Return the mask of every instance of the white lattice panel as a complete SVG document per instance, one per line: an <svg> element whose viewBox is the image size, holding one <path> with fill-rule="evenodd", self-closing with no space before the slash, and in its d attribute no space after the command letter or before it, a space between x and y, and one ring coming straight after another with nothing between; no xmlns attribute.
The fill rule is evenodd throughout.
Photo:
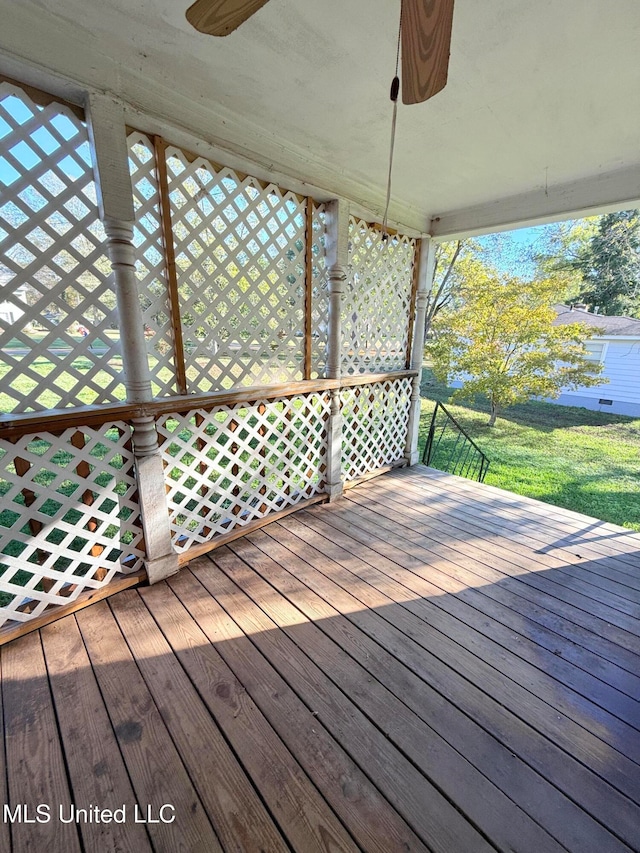
<svg viewBox="0 0 640 853"><path fill-rule="evenodd" d="M343 420L342 466L344 480L350 480L397 461L404 457L407 435L412 384L410 379L403 378L373 384L341 389L341 396Z"/></svg>
<svg viewBox="0 0 640 853"><path fill-rule="evenodd" d="M74 427L57 436L45 432L23 437L15 442L0 441L0 492L2 499L0 514L0 625L8 620L26 621L38 615L50 605L67 604L87 588L94 589L106 585L117 571L130 572L142 567L143 549L129 426L123 423L112 423L98 428Z"/></svg>
<svg viewBox="0 0 640 853"><path fill-rule="evenodd" d="M324 205L314 205L312 223L312 319L311 378L324 377L326 365L326 351L328 335L329 313L329 298L327 270L325 256L325 216Z"/></svg>
<svg viewBox="0 0 640 853"><path fill-rule="evenodd" d="M136 273L138 278L153 391L155 396L178 394L175 365L175 351L168 286L166 278L166 269L154 146L146 136L134 131L128 136L130 170L135 213L134 242L136 253Z"/></svg>
<svg viewBox="0 0 640 853"><path fill-rule="evenodd" d="M21 89L0 82L0 137L3 143L0 158L0 345L0 411L26 411L109 402L124 399L125 390L121 380L122 369L115 295L109 282L112 267L104 252L105 237L98 213L86 124L64 105L37 106Z"/></svg>
<svg viewBox="0 0 640 853"><path fill-rule="evenodd" d="M212 412L193 411L183 415L163 416L158 425L166 474L174 547L179 551L186 550L191 544L208 541L215 535L294 504L323 490L327 448L326 420L329 414L329 394L314 394L277 401L222 407Z"/></svg>
<svg viewBox="0 0 640 853"><path fill-rule="evenodd" d="M401 235L392 236L383 241L381 230L351 216L349 231L349 251L348 278L342 304L342 374L351 374L400 370L406 367L409 321L411 302L415 240Z"/></svg>
<svg viewBox="0 0 640 853"><path fill-rule="evenodd" d="M190 162L180 150L169 147L166 154L187 376L189 390L200 392L243 385L283 382L302 378L304 343L305 201L272 185L263 188L253 177L241 178L228 168L218 170L203 157Z"/></svg>

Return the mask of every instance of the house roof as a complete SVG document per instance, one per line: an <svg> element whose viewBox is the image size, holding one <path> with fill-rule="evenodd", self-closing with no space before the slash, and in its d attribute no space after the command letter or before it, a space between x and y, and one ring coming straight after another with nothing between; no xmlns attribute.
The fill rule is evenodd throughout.
<svg viewBox="0 0 640 853"><path fill-rule="evenodd" d="M332 195L347 197L379 215L384 207L391 121L389 85L394 72L400 0L271 0L232 35L220 40L194 32L183 15L191 0L0 0L0 71L23 80L25 64L36 86L43 69L52 69L67 79L118 95L129 104L128 121L150 131L170 123L174 139L185 128L221 151L220 160L239 169L247 163L258 177L282 174ZM445 89L425 104L399 107L390 218L417 230L442 236L487 231L526 222L565 218L569 213L635 207L640 201L640 63L640 4L635 0L562 0L455 0L449 81Z"/></svg>
<svg viewBox="0 0 640 853"><path fill-rule="evenodd" d="M580 322L599 329L599 336L605 337L614 336L640 336L640 320L624 316L610 316L595 314L584 309L559 304L554 306L558 316L554 322L554 325Z"/></svg>

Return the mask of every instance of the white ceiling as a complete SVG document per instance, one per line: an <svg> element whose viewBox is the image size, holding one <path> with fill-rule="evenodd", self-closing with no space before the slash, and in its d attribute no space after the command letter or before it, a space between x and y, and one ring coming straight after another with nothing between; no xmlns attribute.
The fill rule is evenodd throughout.
<svg viewBox="0 0 640 853"><path fill-rule="evenodd" d="M400 0L272 0L240 29L223 40L195 33L183 16L189 0L0 0L0 67L14 71L16 57L49 68L76 81L113 92L141 110L192 131L205 140L332 193L345 195L380 213L384 199L391 116L388 88L393 72ZM425 232L433 216L441 218L434 231L486 230L512 222L549 218L574 209L630 203L640 196L640 1L633 0L456 0L448 87L426 104L399 108L392 218Z"/></svg>

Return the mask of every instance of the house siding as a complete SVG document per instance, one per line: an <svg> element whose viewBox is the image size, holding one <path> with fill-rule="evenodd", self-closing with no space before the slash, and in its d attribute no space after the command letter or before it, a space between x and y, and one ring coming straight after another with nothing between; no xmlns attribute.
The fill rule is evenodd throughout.
<svg viewBox="0 0 640 853"><path fill-rule="evenodd" d="M586 388L582 387L572 391L565 391L553 402L564 405L582 406L589 409L629 415L640 417L640 338L619 340L614 337L607 338L603 337L598 339L607 343L603 366L603 377L609 379L608 383ZM612 400L611 405L599 403L601 399Z"/></svg>
<svg viewBox="0 0 640 853"><path fill-rule="evenodd" d="M606 342L602 376L610 379L608 383L590 387L581 387L572 391L563 391L558 398L546 398L545 401L561 405L583 407L591 410L640 417L640 338L617 339L613 337L605 338L604 336L592 340ZM462 380L451 380L449 386L455 388L460 388L463 384ZM611 400L611 404L600 404L601 399Z"/></svg>

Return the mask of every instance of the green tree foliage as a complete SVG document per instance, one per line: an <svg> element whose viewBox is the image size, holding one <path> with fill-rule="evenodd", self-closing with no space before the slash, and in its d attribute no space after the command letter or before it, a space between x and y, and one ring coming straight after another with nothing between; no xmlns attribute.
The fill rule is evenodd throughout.
<svg viewBox="0 0 640 853"><path fill-rule="evenodd" d="M562 390L603 383L600 366L588 361L584 343L596 330L583 324L551 325L556 315L552 305L557 297L556 283L550 279L528 282L515 278L502 279L486 270L476 270L476 276L467 280L461 291L461 301L454 311L441 312L433 322L434 339L429 346L434 372L441 381L461 380L464 385L453 394L453 399L472 399L480 393L488 398L491 410L489 425L493 425L499 412L512 405L535 396L551 398L558 396Z"/></svg>
<svg viewBox="0 0 640 853"><path fill-rule="evenodd" d="M629 210L560 224L549 230L544 249L537 254L538 277L553 277L566 300L583 302L591 309L603 314L640 316L640 210Z"/></svg>
<svg viewBox="0 0 640 853"><path fill-rule="evenodd" d="M579 265L579 261L585 248L597 229L599 217L592 217L583 219L559 223L547 226L540 246L532 257L537 268L534 278L541 279L551 278L556 282L557 298L575 302L580 301L580 294L583 287L583 277Z"/></svg>
<svg viewBox="0 0 640 853"><path fill-rule="evenodd" d="M601 313L609 315L621 315L640 316L640 210L619 211L600 217L596 230L579 252L575 264L582 276L582 286L579 297L592 310L597 307Z"/></svg>
<svg viewBox="0 0 640 853"><path fill-rule="evenodd" d="M427 298L425 321L425 337L428 339L433 321L441 311L453 308L457 302L460 292L466 281L476 273L481 263L482 250L474 240L457 240L436 245L434 267L433 286Z"/></svg>

